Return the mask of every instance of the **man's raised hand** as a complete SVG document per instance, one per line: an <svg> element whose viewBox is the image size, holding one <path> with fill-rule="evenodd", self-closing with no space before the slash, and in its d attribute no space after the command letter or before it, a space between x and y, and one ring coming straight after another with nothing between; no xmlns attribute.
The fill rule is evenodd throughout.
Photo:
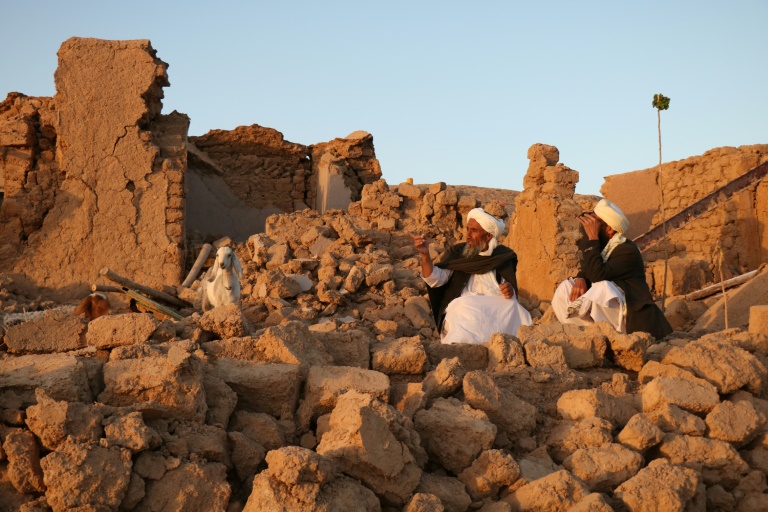
<svg viewBox="0 0 768 512"><path fill-rule="evenodd" d="M578 222L584 227L585 232L590 240L599 240L600 225L600 221L598 217L593 213L585 213L577 218Z"/></svg>
<svg viewBox="0 0 768 512"><path fill-rule="evenodd" d="M429 243L428 239L425 235L419 234L415 234L407 232L409 236L413 239L414 247L416 251L423 255L429 255Z"/></svg>

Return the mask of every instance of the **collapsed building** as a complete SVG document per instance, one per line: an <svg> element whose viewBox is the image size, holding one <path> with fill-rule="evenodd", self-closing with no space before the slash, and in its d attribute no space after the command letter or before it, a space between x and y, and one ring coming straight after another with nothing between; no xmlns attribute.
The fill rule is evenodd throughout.
<svg viewBox="0 0 768 512"><path fill-rule="evenodd" d="M55 98L30 98L13 93L0 106L0 164L6 192L0 214L3 313L40 309L39 314L17 316L0 327L0 510L365 510L450 511L575 510L762 510L768 506L768 312L765 307L768 273L759 267L765 260L766 185L762 177L728 185L765 164L765 146L725 148L663 166L670 209L684 220L670 228L670 318L677 331L658 344L642 333L622 335L602 324L581 328L548 322L548 302L557 283L577 270L578 215L598 199L574 194L579 172L562 164L556 146L532 145L523 189L509 206L443 183L387 185L375 157L371 135L361 132L312 147L289 143L277 131L255 125L188 138L186 115L159 113L167 67L146 41L117 42L72 39L62 45ZM440 345L408 231L428 234L436 258L463 234L465 213L479 205L509 224L504 242L518 251L520 299L537 320L514 336L496 334L483 345ZM90 322L27 291L33 285L67 296L82 296L105 265L137 281L166 289L193 304L182 321L119 310ZM194 241L227 235L244 266L241 302L199 314L197 286L179 287ZM729 276L757 269L755 278L731 296L732 306L742 298L730 330L693 324L721 312L718 297L693 302L686 295L715 280L712 245L719 243L726 251ZM602 194L623 206L639 236L652 240L658 214L654 202L633 203L623 190L657 190L657 168L608 178ZM658 242L648 243L649 279L658 292ZM108 55L121 64L95 84L95 69ZM678 191L689 175L696 174L697 194ZM127 110L114 113L113 101Z"/></svg>
<svg viewBox="0 0 768 512"><path fill-rule="evenodd" d="M52 98L35 98L12 92L0 106L0 168L5 195L0 210L0 270L58 297L73 297L93 283L104 266L151 286L178 285L183 278L189 231L198 239L225 234L239 240L262 230L267 215L310 207L320 210L343 208L359 197L362 186L382 176L370 133L356 132L347 137L309 146L286 142L278 131L253 125L226 132L215 130L201 137L188 137L189 117L177 112L161 114L163 87L169 85L166 65L147 41L106 41L73 37L61 46L56 77L57 94Z"/></svg>

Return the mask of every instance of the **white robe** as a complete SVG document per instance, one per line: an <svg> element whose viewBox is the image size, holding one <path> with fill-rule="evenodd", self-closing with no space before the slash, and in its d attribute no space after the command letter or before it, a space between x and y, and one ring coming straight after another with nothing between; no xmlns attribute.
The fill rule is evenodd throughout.
<svg viewBox="0 0 768 512"><path fill-rule="evenodd" d="M441 336L442 343L447 344L459 343L480 344L487 342L494 333L499 332L516 335L520 325L528 325L532 323L529 312L522 307L514 296L507 300L502 293L494 270L488 273L471 275L460 296L449 303L446 309ZM453 272L435 266L429 277L421 276L429 287L439 287L446 283Z"/></svg>
<svg viewBox="0 0 768 512"><path fill-rule="evenodd" d="M575 301L570 301L570 294L574 284L574 279L570 278L560 283L552 299L551 305L558 320L564 324L587 325L596 322L607 322L615 328L619 333L626 333L626 302L623 291L611 281L602 281L593 283L589 290Z"/></svg>

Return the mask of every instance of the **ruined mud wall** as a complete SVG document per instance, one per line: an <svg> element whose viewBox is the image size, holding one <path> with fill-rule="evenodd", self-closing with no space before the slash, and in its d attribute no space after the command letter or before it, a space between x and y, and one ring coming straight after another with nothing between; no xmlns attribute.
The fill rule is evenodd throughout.
<svg viewBox="0 0 768 512"><path fill-rule="evenodd" d="M55 157L56 135L56 112L52 97L28 97L19 93L11 93L0 105L0 190L4 190L4 198L0 207L0 268L14 259L22 242L32 233L41 227L44 218L53 205L59 187L64 178Z"/></svg>
<svg viewBox="0 0 768 512"><path fill-rule="evenodd" d="M702 260L711 265L715 246L720 243L723 248L727 275L734 275L756 267L762 262L768 261L768 196L766 179L738 193L681 229L669 234L668 256ZM750 170L768 160L768 145L715 148L701 155L662 165L667 219ZM606 198L619 204L633 223L629 236L638 236L662 222L657 181L657 169L651 169L607 177L601 192ZM660 243L648 249L644 256L648 263L664 258L664 246ZM641 195L637 191L647 191Z"/></svg>
<svg viewBox="0 0 768 512"><path fill-rule="evenodd" d="M578 180L578 172L558 162L560 153L556 147L542 144L535 144L528 149L529 167L524 179L524 190L517 196L515 211L505 243L519 255L517 278L521 296L530 300L532 305L551 300L556 287L561 281L578 273L579 255L576 243L580 236L580 225L576 219L584 209L574 198L575 187Z"/></svg>
<svg viewBox="0 0 768 512"><path fill-rule="evenodd" d="M352 202L360 199L363 186L382 178L381 166L375 156L372 134L362 131L356 131L346 137L335 139L329 142L316 144L311 147L311 155L313 178L312 182L315 199L310 205L315 209L322 213L329 209L346 209Z"/></svg>
<svg viewBox="0 0 768 512"><path fill-rule="evenodd" d="M328 142L307 146L286 141L278 130L255 125L239 127L231 131L213 130L200 137L190 137L189 154L190 173L188 179L188 228L202 237L227 235L238 240L244 240L250 235L264 231L266 218L273 213L287 213L312 207L322 213L329 209L346 209L351 202L359 200L363 186L381 178L381 168L375 156L372 135L360 131Z"/></svg>
<svg viewBox="0 0 768 512"><path fill-rule="evenodd" d="M63 295L80 295L97 276L100 268L107 266L120 274L148 285L178 284L181 280L184 233L184 187L188 118L182 114L161 115L163 87L169 85L166 72L167 64L158 59L149 41L109 41L71 37L59 49L59 65L55 75L57 93L53 99L41 99L38 122L32 109L27 107L18 126L27 130L24 146L3 146L7 198L0 215L5 230L17 230L17 237L3 237L5 267L19 277ZM36 203L39 197L53 203L49 209L42 205L36 217L26 222L24 204ZM15 177L24 174L25 184L14 189ZM44 194L29 185L36 182ZM51 161L55 140L55 162Z"/></svg>

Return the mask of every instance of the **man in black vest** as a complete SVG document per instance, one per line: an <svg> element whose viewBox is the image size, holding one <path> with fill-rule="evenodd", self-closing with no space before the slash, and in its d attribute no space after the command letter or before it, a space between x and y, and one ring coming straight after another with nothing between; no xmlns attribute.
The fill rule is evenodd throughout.
<svg viewBox="0 0 768 512"><path fill-rule="evenodd" d="M654 301L646 279L642 256L637 246L622 235L629 227L629 221L615 204L603 199L596 204L594 211L583 214L578 218L586 234L579 242L579 247L582 252L580 270L575 278L564 281L558 287L552 301L552 307L561 323L572 323L582 325L596 321L608 321L620 332L629 333L640 331L649 333L659 340L673 331L672 327Z"/></svg>
<svg viewBox="0 0 768 512"><path fill-rule="evenodd" d="M513 250L498 244L497 238L504 230L505 224L480 208L475 208L469 212L467 219L467 241L450 247L441 262L434 264L429 253L429 242L424 235L413 235L415 249L421 254L421 276L429 288L429 297L436 324L441 333L442 343L467 343L480 344L488 341L494 332L503 332L515 335L520 325L531 325L531 316L516 300L517 288L516 273L517 257Z"/></svg>

